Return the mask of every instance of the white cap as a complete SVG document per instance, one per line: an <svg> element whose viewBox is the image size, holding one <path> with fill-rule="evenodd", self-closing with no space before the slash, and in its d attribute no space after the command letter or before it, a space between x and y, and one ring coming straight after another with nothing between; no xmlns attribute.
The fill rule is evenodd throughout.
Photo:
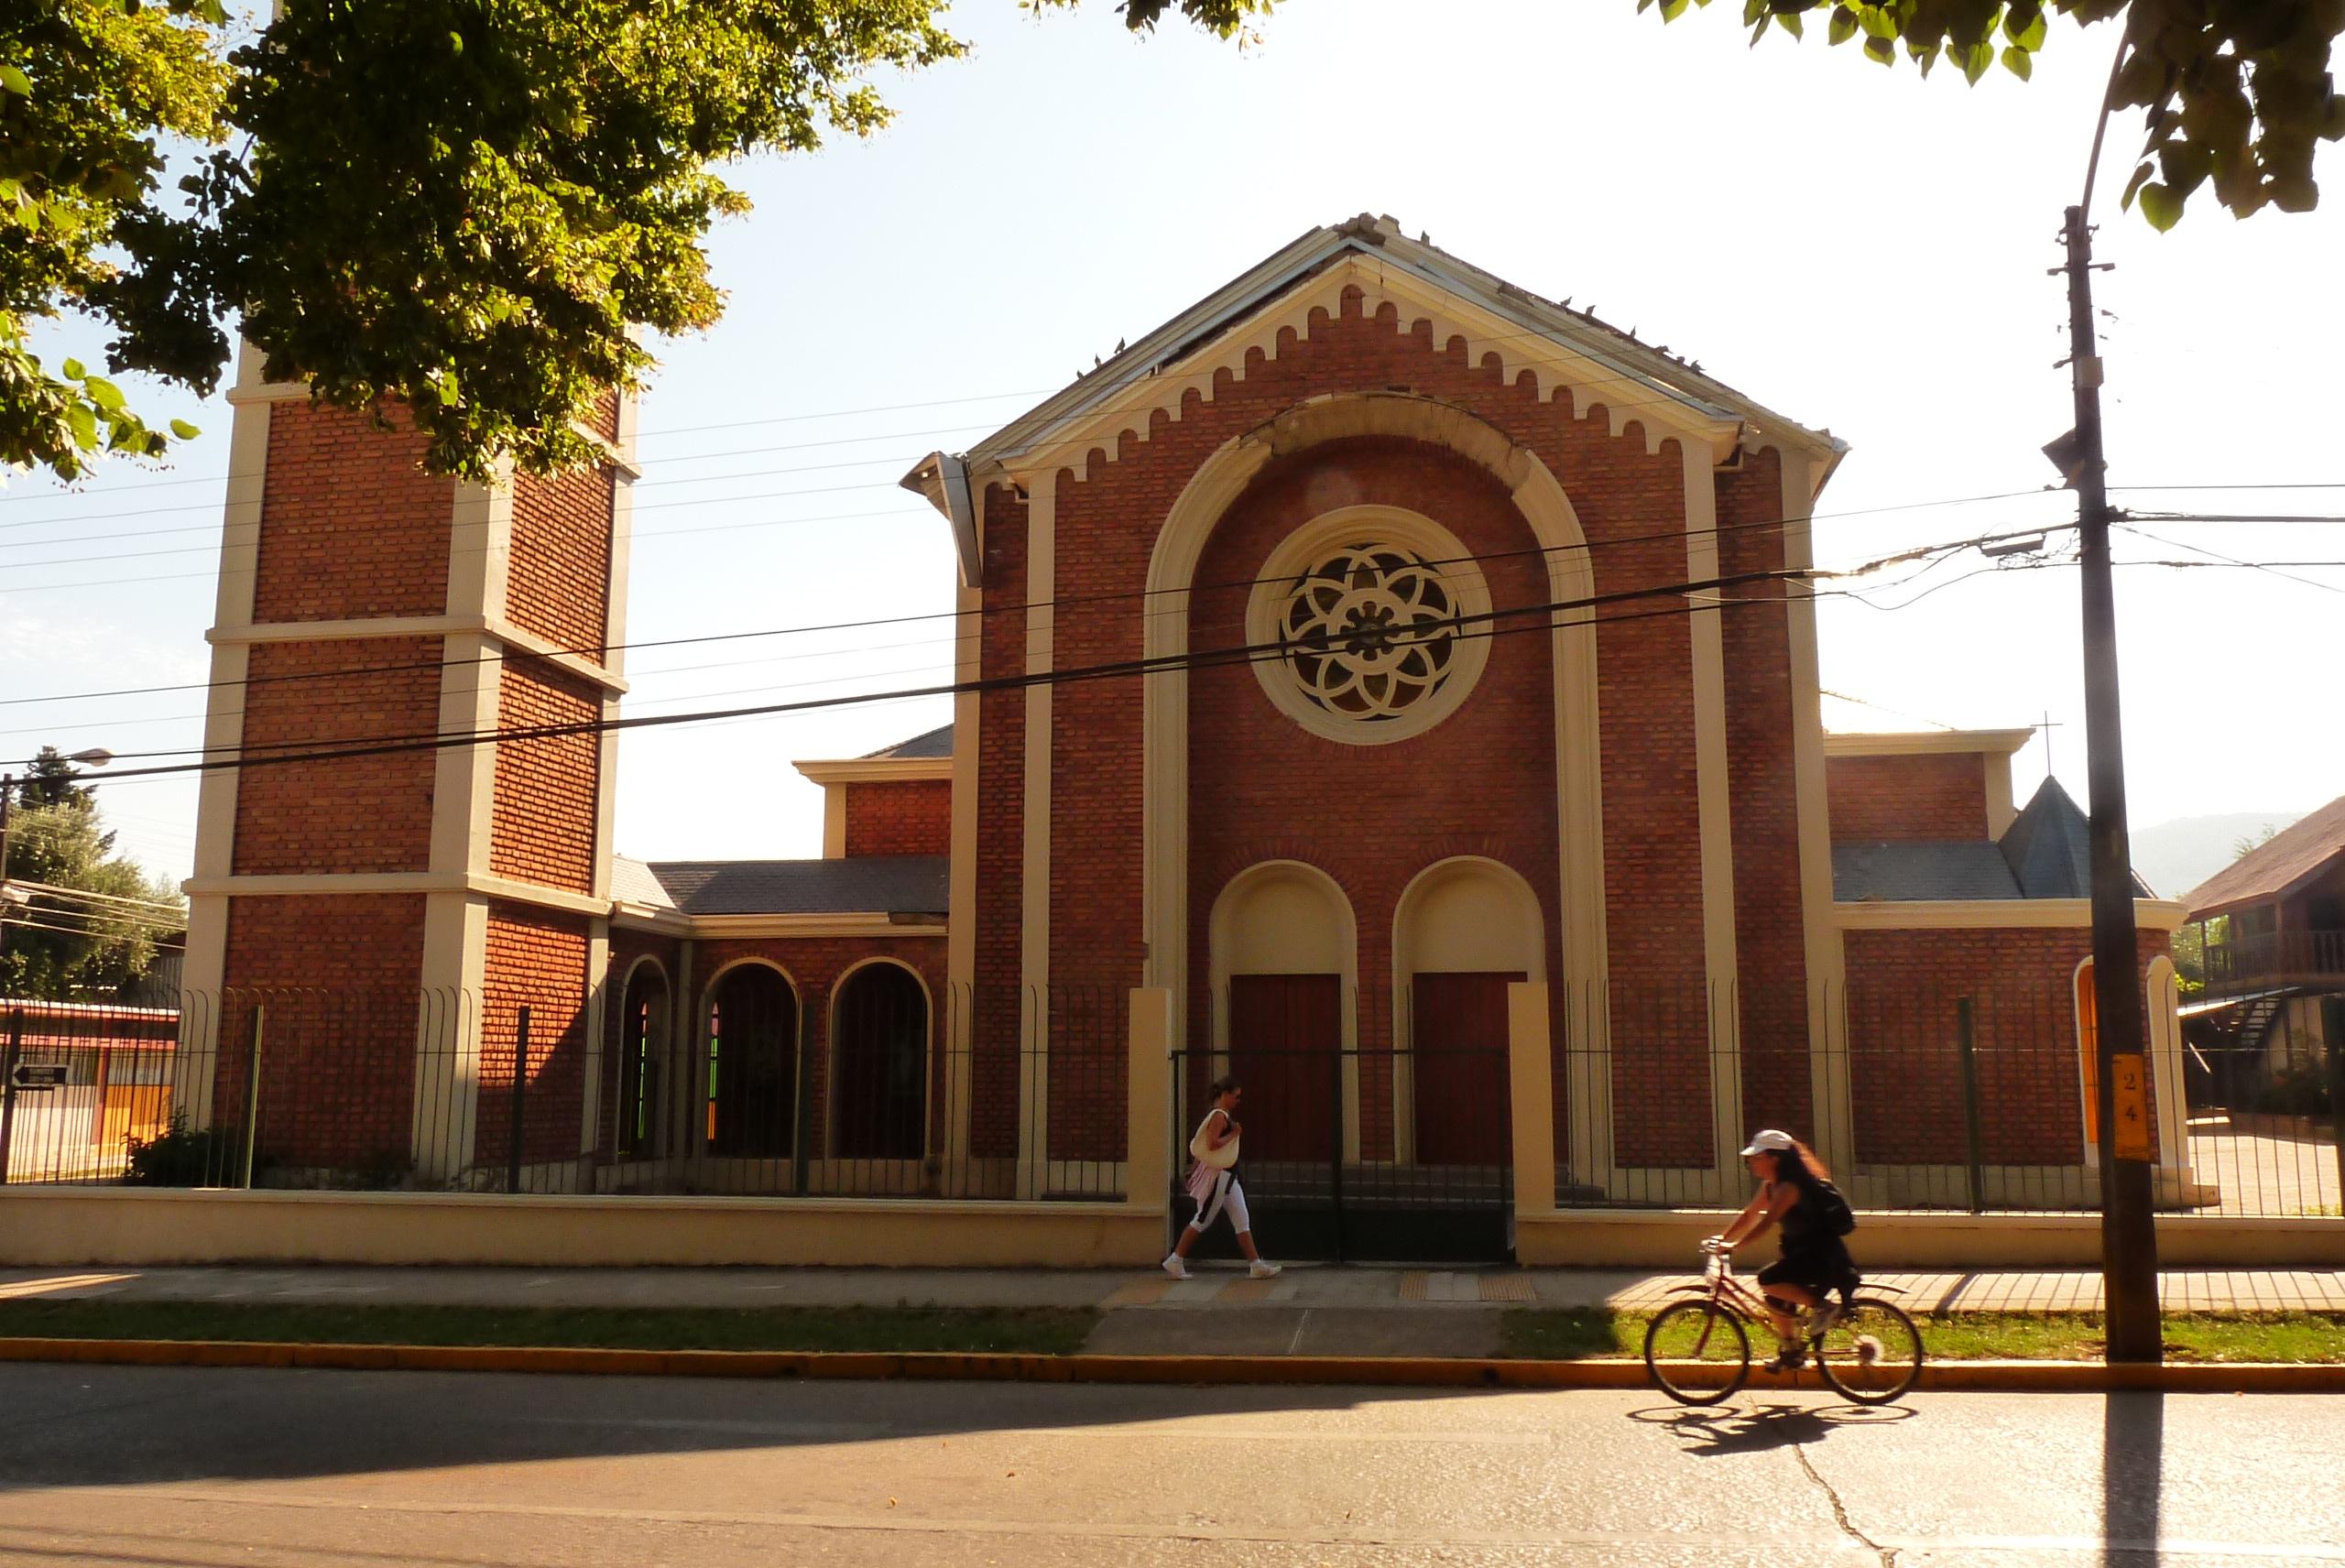
<svg viewBox="0 0 2345 1568"><path fill-rule="evenodd" d="M1753 1135L1750 1144L1740 1152L1745 1158L1765 1152L1789 1152L1795 1149L1795 1142L1788 1134L1775 1129L1762 1129Z"/></svg>

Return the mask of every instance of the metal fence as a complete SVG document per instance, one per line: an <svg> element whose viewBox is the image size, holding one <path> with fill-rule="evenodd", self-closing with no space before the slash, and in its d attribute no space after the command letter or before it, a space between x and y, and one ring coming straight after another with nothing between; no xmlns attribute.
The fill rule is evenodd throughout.
<svg viewBox="0 0 2345 1568"><path fill-rule="evenodd" d="M0 1003L7 1090L0 1110L0 1171L9 1181L536 1192L763 1194L867 1198L1114 1199L1126 1195L1130 1110L1129 993L1121 986L930 988L903 968L875 963L803 1003L775 968L742 964L687 1004L629 980L591 1010L518 992L281 990L182 994L176 1007ZM1573 1208L1738 1203L1750 1189L1736 1151L1752 1127L1782 1126L1823 1150L1860 1207L2084 1213L2099 1205L2089 1019L2069 983L1925 987L1862 975L1843 993L1772 984L1549 990L1556 1201ZM1398 988L1346 986L1336 976L1244 976L1187 996L1164 1132L1177 1177L1206 1080L1232 1068L1248 1076L1249 1166L1276 1160L1281 1136L1306 1151L1287 1176L1297 1201L1341 1189L1344 1214L1511 1203L1516 1176L1505 975L1418 975ZM2169 1212L2297 1217L2345 1215L2345 1055L2311 1005L2256 1033L2207 1016L2162 1025L2149 1046L2148 1107L2157 1203Z"/></svg>
<svg viewBox="0 0 2345 1568"><path fill-rule="evenodd" d="M701 1193L856 1197L1120 1198L1128 1124L1128 999L1120 987L949 988L934 996L906 968L876 964L849 975L828 999L803 1006L776 969L747 964L721 977L697 1015L629 987L598 1012L499 993L280 989L182 994L176 1007L140 1008L83 1004L0 1003L7 1087L0 1110L0 1171L11 1183L115 1181L158 1185L526 1192Z"/></svg>

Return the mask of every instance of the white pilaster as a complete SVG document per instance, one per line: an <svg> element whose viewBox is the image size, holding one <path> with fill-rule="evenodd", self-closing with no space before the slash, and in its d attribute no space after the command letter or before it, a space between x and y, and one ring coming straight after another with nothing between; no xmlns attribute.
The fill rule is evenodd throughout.
<svg viewBox="0 0 2345 1568"><path fill-rule="evenodd" d="M1742 1147L1740 1024L1729 769L1720 591L1713 589L1688 593L1697 789L1697 811L1710 1054L1708 1067L1713 1108L1714 1161L1722 1187L1740 1167L1738 1151ZM1721 576L1714 474L1707 447L1681 440L1685 502L1687 580L1703 583Z"/></svg>

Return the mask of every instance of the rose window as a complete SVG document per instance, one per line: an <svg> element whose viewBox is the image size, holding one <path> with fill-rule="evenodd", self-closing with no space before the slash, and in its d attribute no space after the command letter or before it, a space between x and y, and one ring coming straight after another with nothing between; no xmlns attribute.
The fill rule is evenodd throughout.
<svg viewBox="0 0 2345 1568"><path fill-rule="evenodd" d="M1288 666L1307 699L1329 713L1372 723L1397 720L1439 692L1453 674L1460 642L1458 602L1438 570L1420 556L1398 547L1361 543L1331 550L1291 583L1277 629Z"/></svg>

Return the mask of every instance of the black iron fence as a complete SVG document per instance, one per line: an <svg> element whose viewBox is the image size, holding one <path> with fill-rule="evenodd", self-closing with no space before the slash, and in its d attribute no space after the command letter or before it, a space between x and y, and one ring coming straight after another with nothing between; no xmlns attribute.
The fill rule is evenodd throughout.
<svg viewBox="0 0 2345 1568"><path fill-rule="evenodd" d="M775 969L747 965L727 974L695 1012L628 988L600 1015L549 999L464 991L265 990L182 994L173 1007L0 1003L0 1043L8 1087L0 1107L0 1171L7 1181L518 1192L717 1193L832 1197L1120 1198L1129 1122L1129 994L1111 987L948 988L933 996L908 969L878 964L849 975L827 1000L802 1007Z"/></svg>
<svg viewBox="0 0 2345 1568"><path fill-rule="evenodd" d="M0 1170L8 1181L519 1192L718 1193L868 1198L1113 1199L1126 1195L1131 1105L1129 994L1122 986L928 988L903 968L873 964L803 1007L775 970L742 964L688 1003L627 985L592 1013L529 994L293 989L184 994L174 1007L0 1003L7 1090L0 1109ZM1749 1192L1737 1153L1750 1128L1781 1126L1820 1149L1863 1207L2085 1213L2100 1203L2089 1017L2070 983L1927 985L1861 975L1843 992L1792 984L1549 989L1550 1117L1557 1202L1577 1207L1718 1205ZM1508 975L1415 975L1401 987L1350 987L1335 975L1244 976L1187 996L1164 1137L1178 1177L1208 1079L1231 1070L1245 1078L1254 1181L1413 1213L1502 1209L1526 1168L1517 1155ZM2297 1006L2252 1040L2161 1020L2145 1052L2140 1127L2166 1211L2308 1218L2345 1211L2345 1058L2332 1009Z"/></svg>

